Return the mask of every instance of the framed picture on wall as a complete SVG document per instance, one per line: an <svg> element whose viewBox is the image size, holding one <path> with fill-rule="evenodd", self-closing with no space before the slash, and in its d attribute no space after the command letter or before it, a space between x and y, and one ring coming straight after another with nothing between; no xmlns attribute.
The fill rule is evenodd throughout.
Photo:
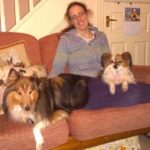
<svg viewBox="0 0 150 150"><path fill-rule="evenodd" d="M150 3L150 0L103 0L107 2L111 2L124 3Z"/></svg>

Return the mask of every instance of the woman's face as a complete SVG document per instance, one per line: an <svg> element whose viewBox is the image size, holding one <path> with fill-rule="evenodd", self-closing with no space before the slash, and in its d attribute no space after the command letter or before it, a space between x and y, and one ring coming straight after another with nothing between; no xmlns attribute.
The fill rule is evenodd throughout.
<svg viewBox="0 0 150 150"><path fill-rule="evenodd" d="M72 6L69 11L70 20L72 25L74 25L74 27L75 27L77 31L83 31L88 29L88 22L89 24L87 12L85 12L85 10L81 7L77 5L74 6Z"/></svg>

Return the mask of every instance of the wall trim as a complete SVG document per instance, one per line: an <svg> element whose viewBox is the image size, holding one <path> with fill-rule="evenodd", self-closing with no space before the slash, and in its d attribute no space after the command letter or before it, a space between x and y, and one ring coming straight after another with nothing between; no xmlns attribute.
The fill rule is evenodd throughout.
<svg viewBox="0 0 150 150"><path fill-rule="evenodd" d="M35 14L33 13L37 13L35 12L39 10L37 9L40 9L44 4L48 2L48 0L44 0L42 1L41 1L34 7L31 6L30 8L32 8L32 10L29 10L31 11L27 14L20 20L17 19L17 23L16 21L17 24L8 31L17 31L19 28L20 27L25 23L26 23L27 20ZM18 15L17 17L19 17Z"/></svg>
<svg viewBox="0 0 150 150"><path fill-rule="evenodd" d="M0 19L1 31L6 31L5 20L5 18L4 15L5 17L4 12L4 0L0 0Z"/></svg>

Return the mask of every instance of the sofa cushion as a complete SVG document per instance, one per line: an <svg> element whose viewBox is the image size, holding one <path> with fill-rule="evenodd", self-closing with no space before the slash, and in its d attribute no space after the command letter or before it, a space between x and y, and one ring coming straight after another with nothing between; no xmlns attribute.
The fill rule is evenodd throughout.
<svg viewBox="0 0 150 150"><path fill-rule="evenodd" d="M31 64L29 60L28 56L26 52L25 43L24 41L20 41L18 42L13 43L6 45L0 46L0 67L1 67L6 64L8 64L8 60L9 62L10 63L16 65L22 63L22 61L25 66L29 66Z"/></svg>
<svg viewBox="0 0 150 150"><path fill-rule="evenodd" d="M24 42L25 49L30 63L33 64L41 64L41 58L40 53L39 44L37 39L31 35L22 33L10 32L0 32L0 47L4 47L13 44L17 43Z"/></svg>
<svg viewBox="0 0 150 150"><path fill-rule="evenodd" d="M150 125L150 119L148 114L150 114L150 103L146 103L144 104L140 104L132 106L126 107L108 108L97 110L99 109L93 110L79 110L75 111L70 115L69 122L70 134L71 134L77 139L82 141L87 140L88 140L99 137L107 137L108 135L112 135L120 133L125 133L125 132L129 133L131 131L135 131L139 129L148 128Z"/></svg>
<svg viewBox="0 0 150 150"><path fill-rule="evenodd" d="M0 149L3 150L18 150L16 149L25 150L31 150L35 149L35 142L32 129L33 129L33 126L31 125L23 124L14 122L7 119L6 116L2 115L0 117ZM44 141L45 139L44 148L46 150L51 149L58 146L58 145L63 144L68 140L68 126L66 121L65 120L61 120L57 122L54 125L46 127L43 131Z"/></svg>

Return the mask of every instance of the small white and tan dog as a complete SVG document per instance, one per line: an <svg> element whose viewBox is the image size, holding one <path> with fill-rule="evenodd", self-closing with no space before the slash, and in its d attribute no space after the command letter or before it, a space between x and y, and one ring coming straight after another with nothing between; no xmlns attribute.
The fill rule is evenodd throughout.
<svg viewBox="0 0 150 150"><path fill-rule="evenodd" d="M125 52L121 54L112 55L111 53L106 53L102 55L101 59L101 63L104 68L104 71L102 75L102 80L109 85L110 92L111 94L115 94L116 90L115 85L120 84L122 85L122 89L125 93L128 89L128 84L132 83L135 84L136 82L133 74L130 69L130 68L132 65L132 58L130 53L129 52Z"/></svg>

